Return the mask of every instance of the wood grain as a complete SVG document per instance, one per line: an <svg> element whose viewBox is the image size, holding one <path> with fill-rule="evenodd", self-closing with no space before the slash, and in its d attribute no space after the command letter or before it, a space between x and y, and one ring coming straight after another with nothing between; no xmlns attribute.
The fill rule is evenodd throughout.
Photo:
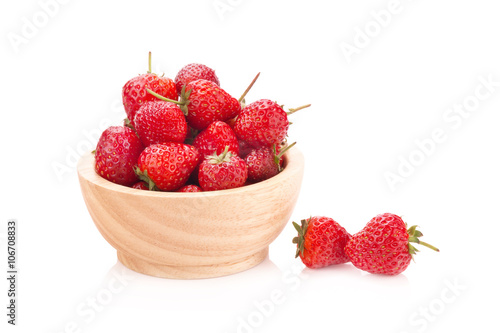
<svg viewBox="0 0 500 333"><path fill-rule="evenodd" d="M112 183L99 176L94 170L94 156L89 152L80 159L77 169L82 193L89 212L96 226L102 235L118 252L118 259L127 267L141 273L159 277L185 279L214 277L236 273L252 267L264 260L267 254L269 244L277 237L289 220L299 194L303 173L304 159L300 151L295 147L285 154L285 168L279 175L265 181L235 189L200 193L155 192L134 189Z"/></svg>

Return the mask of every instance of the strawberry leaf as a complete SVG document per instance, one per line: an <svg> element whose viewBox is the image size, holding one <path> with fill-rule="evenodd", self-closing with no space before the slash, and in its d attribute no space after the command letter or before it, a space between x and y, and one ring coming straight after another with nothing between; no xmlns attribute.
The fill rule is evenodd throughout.
<svg viewBox="0 0 500 333"><path fill-rule="evenodd" d="M153 191L157 191L159 190L153 180L150 179L146 170L145 169L143 173L138 166L134 166L134 171L140 180L144 181L148 186L149 190Z"/></svg>
<svg viewBox="0 0 500 333"><path fill-rule="evenodd" d="M302 219L300 227L296 222L292 222L292 223L294 227L297 231L298 232L298 236L292 239L292 243L297 244L297 248L296 252L295 257L296 258L304 252L304 247L305 237L310 219Z"/></svg>
<svg viewBox="0 0 500 333"><path fill-rule="evenodd" d="M303 232L301 228L296 222L292 222L293 225L297 231L298 231L299 235L303 235Z"/></svg>
<svg viewBox="0 0 500 333"><path fill-rule="evenodd" d="M424 235L418 230L417 229L418 225L412 225L407 231L409 237L408 238L408 251L411 256L412 254L412 258L413 260L413 255L420 251L411 244L412 243L419 244L427 247L435 251L439 252L439 249L427 243L420 240L419 237L421 237Z"/></svg>

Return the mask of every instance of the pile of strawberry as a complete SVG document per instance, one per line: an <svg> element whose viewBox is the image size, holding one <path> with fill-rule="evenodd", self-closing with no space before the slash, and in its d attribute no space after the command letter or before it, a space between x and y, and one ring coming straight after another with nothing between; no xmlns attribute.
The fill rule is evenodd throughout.
<svg viewBox="0 0 500 333"><path fill-rule="evenodd" d="M151 73L151 53L149 53L149 72L130 79L124 86L122 92L123 102L127 117L123 126L112 126L102 133L95 151L95 170L101 177L118 184L144 190L194 192L230 189L265 180L276 175L283 169L283 154L295 144L286 145L286 140L289 124L288 115L306 106L285 112L282 106L268 99L262 99L245 106L244 99L258 75L239 99L233 97L220 87L219 81L213 69L201 64L189 64L180 70L174 80Z"/></svg>
<svg viewBox="0 0 500 333"><path fill-rule="evenodd" d="M407 224L397 215L388 213L378 215L371 219L361 231L351 236L341 225L331 218L322 216L317 216L302 220L300 226L293 221L293 224L299 235L292 240L297 246L296 257L300 256L304 264L310 268L317 268L350 262L356 267L369 273L391 275L396 275L404 271L409 265L413 256L418 251L411 243L420 244L436 251L440 251L433 246L420 240L422 234L415 225L407 229Z"/></svg>

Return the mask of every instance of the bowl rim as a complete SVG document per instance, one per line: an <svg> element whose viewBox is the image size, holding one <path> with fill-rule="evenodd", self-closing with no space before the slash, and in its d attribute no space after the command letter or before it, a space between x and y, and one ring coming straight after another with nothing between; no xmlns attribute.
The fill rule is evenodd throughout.
<svg viewBox="0 0 500 333"><path fill-rule="evenodd" d="M252 184L242 186L237 188L213 191L193 192L181 192L151 191L141 190L114 183L98 175L94 167L94 154L90 151L82 155L79 160L77 166L78 177L83 179L95 185L111 191L126 193L142 196L151 197L182 198L193 198L217 196L231 195L243 192L247 192L260 189L273 187L273 184L278 183L299 172L303 173L304 160L304 156L296 146L284 153L284 170L277 175L266 180Z"/></svg>

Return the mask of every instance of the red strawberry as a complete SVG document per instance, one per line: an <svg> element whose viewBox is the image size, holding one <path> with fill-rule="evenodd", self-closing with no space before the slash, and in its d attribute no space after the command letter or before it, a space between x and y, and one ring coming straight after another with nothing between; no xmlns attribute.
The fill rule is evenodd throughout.
<svg viewBox="0 0 500 333"><path fill-rule="evenodd" d="M248 167L248 180L256 182L266 180L278 174L282 170L283 160L283 156L285 152L296 144L296 142L281 149L279 153L276 152L276 146L273 146L273 148L265 147L254 149L245 157L245 161Z"/></svg>
<svg viewBox="0 0 500 333"><path fill-rule="evenodd" d="M186 94L184 98L188 100L187 109L187 122L194 128L200 130L204 129L211 123L218 120L225 121L238 115L241 110L239 102L214 83L206 80L200 79L186 84Z"/></svg>
<svg viewBox="0 0 500 333"><path fill-rule="evenodd" d="M149 189L155 190L170 191L176 190L184 185L199 162L200 158L199 152L192 146L180 143L165 143L161 144L153 144L143 150L138 159L137 166L135 170L140 179L149 184Z"/></svg>
<svg viewBox="0 0 500 333"><path fill-rule="evenodd" d="M155 100L157 98L148 93L147 88L154 92L168 98L177 100L177 94L174 81L168 78L151 73L151 52L149 55L149 69L147 74L139 75L129 80L124 86L122 90L122 97L125 110L128 118L133 126L135 114L144 102Z"/></svg>
<svg viewBox="0 0 500 333"><path fill-rule="evenodd" d="M199 183L203 191L208 191L228 189L244 186L247 177L247 167L244 160L228 151L229 147L227 146L222 154L218 155L215 154L206 158L200 165L198 175Z"/></svg>
<svg viewBox="0 0 500 333"><path fill-rule="evenodd" d="M191 63L185 66L179 71L175 78L175 82L177 93L180 96L182 89L182 87L192 81L203 79L214 82L218 86L220 85L218 77L216 75L214 70L202 64Z"/></svg>
<svg viewBox="0 0 500 333"><path fill-rule="evenodd" d="M157 143L176 142L183 143L186 137L188 129L184 114L176 104L158 100L147 102L138 110L134 119L135 128L142 142L147 146Z"/></svg>
<svg viewBox="0 0 500 333"><path fill-rule="evenodd" d="M179 189L178 192L202 192L202 189L199 187L195 185L186 185Z"/></svg>
<svg viewBox="0 0 500 333"><path fill-rule="evenodd" d="M265 99L261 99L246 106L239 114L234 126L234 130L238 138L246 142L255 147L267 146L268 147L281 143L286 137L289 125L288 115L301 109L310 106L308 105L295 109L291 109L289 113L285 112L281 106L271 100Z"/></svg>
<svg viewBox="0 0 500 333"><path fill-rule="evenodd" d="M229 147L229 151L236 155L239 153L239 147L238 142L234 133L230 126L224 122L220 121L216 121L212 123L197 136L194 141L193 144L204 157L214 154L214 152L218 155L222 153L227 145Z"/></svg>
<svg viewBox="0 0 500 333"><path fill-rule="evenodd" d="M438 249L418 239L423 235L420 231L416 230L417 226L412 226L407 231L407 225L399 216L389 213L384 213L376 216L359 232L352 236L345 249L346 253L349 257L354 266L368 272L378 274L395 275L404 271L409 265L413 255L418 251L411 243L418 243L439 252Z"/></svg>
<svg viewBox="0 0 500 333"><path fill-rule="evenodd" d="M296 257L300 256L301 259L306 266L310 268L319 268L335 264L349 263L349 259L344 251L345 246L351 237L343 227L331 218L320 216L316 216L308 219L301 220L301 226L294 222L292 222L299 235L293 239L293 243L297 244Z"/></svg>
<svg viewBox="0 0 500 333"><path fill-rule="evenodd" d="M137 159L144 147L135 132L128 127L118 126L111 126L102 133L97 145L95 152L95 171L104 178L118 184L129 186L138 181L133 169L137 162Z"/></svg>
<svg viewBox="0 0 500 333"><path fill-rule="evenodd" d="M188 125L197 130L202 130L216 120L225 121L238 115L241 110L241 107L238 101L213 82L201 79L189 83L183 88L185 91L181 93L181 100L177 101L167 98L150 90L148 92L163 100L175 103L180 105L181 109L187 117Z"/></svg>
<svg viewBox="0 0 500 333"><path fill-rule="evenodd" d="M140 181L138 182L133 185L132 184L132 188L143 190L149 190L149 188L147 184L143 181Z"/></svg>

